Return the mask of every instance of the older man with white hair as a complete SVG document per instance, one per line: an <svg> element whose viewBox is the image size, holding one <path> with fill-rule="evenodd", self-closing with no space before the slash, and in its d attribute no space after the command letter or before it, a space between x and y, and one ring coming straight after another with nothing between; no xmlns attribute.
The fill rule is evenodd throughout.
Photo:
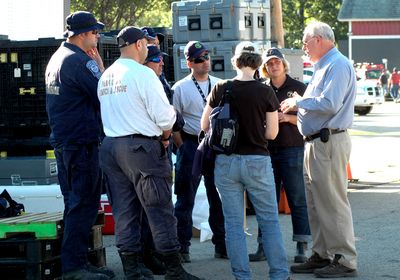
<svg viewBox="0 0 400 280"><path fill-rule="evenodd" d="M356 92L356 80L353 67L349 60L336 49L334 35L331 26L321 22L313 22L305 28L303 39L303 49L314 64L315 72L303 97L297 96L284 100L281 104L282 111L287 112L298 109L298 127L306 142L304 163L307 201L310 227L313 240L312 255L306 263L291 267L291 271L297 273L313 273L318 277L325 278L352 277L357 275L357 258L351 209L347 194L347 179L346 166L349 160L351 149L351 141L347 129L351 128L354 112L354 104Z"/></svg>

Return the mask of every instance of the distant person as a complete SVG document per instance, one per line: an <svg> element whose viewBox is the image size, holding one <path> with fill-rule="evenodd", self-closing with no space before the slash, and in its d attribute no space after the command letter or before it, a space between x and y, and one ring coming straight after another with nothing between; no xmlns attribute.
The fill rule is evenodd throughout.
<svg viewBox="0 0 400 280"><path fill-rule="evenodd" d="M147 43L147 33L135 27L129 26L121 30L117 36L118 45L122 54L103 74L98 85L98 95L101 106L101 113L105 135L100 151L100 164L107 178L108 185L115 225L116 244L123 266L125 277L129 279L152 279L151 275L141 261L142 242L140 229L142 208L147 217L156 249L162 257L166 267L165 279L190 280L200 279L186 272L182 267L179 252L180 247L176 231L176 219L173 214L172 193L172 171L168 159L166 150L176 118L175 110L169 103L166 97L161 83L153 70L143 65L148 54Z"/></svg>
<svg viewBox="0 0 400 280"><path fill-rule="evenodd" d="M291 212L293 234L292 238L296 243L296 254L293 260L297 263L302 263L307 260L306 253L308 242L312 241L308 219L303 172L304 146L303 136L299 132L297 126L297 112L284 113L278 110L279 124L279 132L276 138L268 141L268 149L270 153L275 181L276 188L277 202L280 202L280 196L282 185L285 191ZM291 93L296 92L302 97L307 86L299 81L295 80L288 74L289 66L287 61L279 49L275 48L269 48L263 55L263 63L260 69L261 76L267 79L267 84L272 87L279 102L291 97ZM258 261L265 260L265 256L262 243L261 233L259 229L258 248L257 253L249 255L250 261Z"/></svg>
<svg viewBox="0 0 400 280"><path fill-rule="evenodd" d="M46 106L51 130L50 143L54 147L57 163L59 184L64 198L64 229L61 253L61 260L63 279L108 279L115 275L112 271L105 269L98 269L88 264L89 235L98 213L101 190L98 148L102 131L100 115L100 105L97 95L97 83L104 69L102 60L96 48L99 37L99 31L105 27L103 23L97 21L92 13L79 11L69 15L66 19L67 31L63 34L67 39L52 56L46 68Z"/></svg>
<svg viewBox="0 0 400 280"><path fill-rule="evenodd" d="M356 78L353 66L346 57L337 50L333 31L329 25L321 22L312 22L305 28L303 39L303 49L314 64L314 74L303 96L298 95L284 100L281 104L281 111L285 113L298 110L298 127L306 142L304 163L305 171L306 194L310 227L313 239L312 256L303 264L292 266L291 271L295 273L314 273L315 276L325 278L352 277L357 276L357 258L351 208L347 194L348 183L346 169L351 151L351 140L347 129L351 128L354 114L354 103L356 95Z"/></svg>
<svg viewBox="0 0 400 280"><path fill-rule="evenodd" d="M160 49L163 51L168 51L166 50L162 50L161 45L165 38L165 34L155 32L153 28L149 27L141 27L142 30L147 32L149 36L148 37L148 43L149 45L153 45ZM170 103L171 104L172 104L173 96L173 91L167 80L165 76L164 71L162 71L160 75L158 75L160 80L163 84L164 90ZM165 52L164 55L168 55ZM164 66L164 62L163 60L163 65L161 66Z"/></svg>
<svg viewBox="0 0 400 280"><path fill-rule="evenodd" d="M151 270L155 275L164 275L166 271L165 266L160 256L156 251L152 237L150 228L144 212L141 223L142 221L142 235L141 237L144 242L143 245L143 259L145 266ZM148 53L144 65L148 67L153 70L158 77L161 75L163 68L163 57L167 54L162 52L156 45L147 45ZM175 132L180 131L184 123L183 119L181 115L177 113L177 120L174 125L172 131ZM168 152L169 160L172 167L172 160L170 157L171 144L168 148Z"/></svg>
<svg viewBox="0 0 400 280"><path fill-rule="evenodd" d="M400 79L400 75L398 72L396 67L394 67L389 79L389 86L390 94L394 102L397 102L399 98L399 91Z"/></svg>
<svg viewBox="0 0 400 280"><path fill-rule="evenodd" d="M386 69L383 69L381 74L379 78L379 81L382 89L382 93L384 97L388 95L389 93L388 91L389 75Z"/></svg>
<svg viewBox="0 0 400 280"><path fill-rule="evenodd" d="M250 200L254 207L258 223L262 233L262 242L269 266L269 279L276 280L290 280L286 254L279 225L278 210L271 160L267 146L267 139L274 139L278 132L278 113L279 103L271 87L254 79L255 73L262 63L262 59L251 42L241 42L236 47L234 55L231 60L237 74L233 80L219 81L213 89L209 98L201 119L201 126L204 131L209 130L209 117L212 109L219 105L228 83L232 83L231 100L230 105L237 114L239 121L239 138L234 153L230 155L217 154L215 164L215 182L222 199L222 204L225 221L227 250L231 265L232 273L236 279L252 279L246 244L246 237L243 226L244 220L244 191L246 191Z"/></svg>
<svg viewBox="0 0 400 280"><path fill-rule="evenodd" d="M155 32L153 28L145 26L146 27L142 27L141 30L146 31L148 34L148 44L150 45L154 45L158 47L160 50L160 46L163 42L165 38L165 36L164 34Z"/></svg>
<svg viewBox="0 0 400 280"><path fill-rule="evenodd" d="M189 75L176 82L173 87L174 93L173 104L175 108L183 117L185 124L181 131L173 134L173 138L174 142L177 147L174 190L177 197L175 205L175 215L178 221L178 235L181 246L181 256L184 262L191 262L190 255L190 250L193 223L192 216L196 193L200 183L201 177L196 177L192 176L192 171L196 150L199 145L198 136L201 130L200 123L203 110L206 103L206 99L211 90L219 79L209 74L210 68L210 56L209 51L204 44L198 41L189 41L185 47L184 52L187 65L191 72ZM214 246L214 258L227 258L225 239L224 219L222 209L220 197L215 186L213 175L204 175L204 183L209 204L209 217L208 222L213 233L212 242Z"/></svg>

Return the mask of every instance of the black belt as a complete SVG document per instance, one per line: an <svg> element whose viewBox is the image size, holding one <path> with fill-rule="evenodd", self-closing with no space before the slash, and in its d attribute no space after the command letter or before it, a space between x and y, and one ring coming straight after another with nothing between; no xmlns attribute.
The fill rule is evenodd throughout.
<svg viewBox="0 0 400 280"><path fill-rule="evenodd" d="M306 136L304 138L305 141L311 141L315 139L320 138L321 134L320 132L317 133L312 135ZM333 129L329 129L330 133L330 135L341 133L347 131L345 130Z"/></svg>
<svg viewBox="0 0 400 280"><path fill-rule="evenodd" d="M132 135L128 135L115 137L113 138L129 138L133 139L136 138L140 138L154 140L161 140L161 136L148 136L140 134L130 134Z"/></svg>

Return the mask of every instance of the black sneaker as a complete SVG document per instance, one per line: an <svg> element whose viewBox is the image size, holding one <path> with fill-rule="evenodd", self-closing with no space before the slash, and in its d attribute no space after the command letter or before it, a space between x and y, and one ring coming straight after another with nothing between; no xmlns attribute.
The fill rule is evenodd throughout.
<svg viewBox="0 0 400 280"><path fill-rule="evenodd" d="M228 255L227 254L226 247L215 247L215 251L214 256L215 258L228 259L229 259Z"/></svg>
<svg viewBox="0 0 400 280"><path fill-rule="evenodd" d="M305 263L307 260L306 252L307 248L307 242L297 242L296 249L296 254L294 258L294 262L297 263Z"/></svg>
<svg viewBox="0 0 400 280"><path fill-rule="evenodd" d="M332 263L327 266L323 268L317 269L314 270L314 275L318 278L332 278L351 277L356 277L357 275L357 271L358 270L349 268L343 265L338 262L339 260L342 256L340 255L335 255L335 257Z"/></svg>
<svg viewBox="0 0 400 280"><path fill-rule="evenodd" d="M328 259L323 259L316 253L315 253L304 263L299 265L295 265L290 267L291 272L296 273L313 273L315 269L323 268L323 267L327 266L332 262Z"/></svg>
<svg viewBox="0 0 400 280"><path fill-rule="evenodd" d="M254 262L265 261L266 259L266 257L264 251L263 246L260 242L258 245L257 251L255 253L247 255L249 256L249 260L250 262Z"/></svg>

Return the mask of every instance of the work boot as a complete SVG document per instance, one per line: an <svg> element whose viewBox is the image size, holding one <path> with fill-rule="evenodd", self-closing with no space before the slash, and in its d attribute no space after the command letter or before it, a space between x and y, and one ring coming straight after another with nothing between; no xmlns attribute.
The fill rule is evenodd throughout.
<svg viewBox="0 0 400 280"><path fill-rule="evenodd" d="M334 259L332 263L322 268L314 270L314 275L318 278L330 278L351 277L356 277L357 275L357 271L358 270L349 268L343 265L338 262L339 260L342 256L337 254L336 254Z"/></svg>
<svg viewBox="0 0 400 280"><path fill-rule="evenodd" d="M113 279L115 277L115 273L110 269L105 266L101 267L97 267L93 265L90 263L88 263L86 268L89 272L94 273L103 274L107 276L111 279Z"/></svg>
<svg viewBox="0 0 400 280"><path fill-rule="evenodd" d="M111 278L103 274L90 272L90 271L84 268L82 269L80 269L72 271L65 273L63 273L62 278L64 280L108 280Z"/></svg>
<svg viewBox="0 0 400 280"><path fill-rule="evenodd" d="M266 259L265 252L264 254L263 244L261 243L258 244L258 248L255 254L249 254L249 261L252 262L265 261Z"/></svg>
<svg viewBox="0 0 400 280"><path fill-rule="evenodd" d="M140 254L137 259L138 259L138 265L141 273L144 279L145 280L153 280L154 278L153 274L151 270L145 266L142 255Z"/></svg>
<svg viewBox="0 0 400 280"><path fill-rule="evenodd" d="M141 272L138 261L138 253L134 252L119 252L120 257L122 262L124 274L125 274L126 280L145 280Z"/></svg>
<svg viewBox="0 0 400 280"><path fill-rule="evenodd" d="M296 273L313 273L315 269L322 268L329 265L332 262L328 259L322 259L318 254L314 252L312 256L310 258L309 257L305 263L299 265L291 266L291 272Z"/></svg>
<svg viewBox="0 0 400 280"><path fill-rule="evenodd" d="M160 258L158 256L156 252L151 251L149 252L145 252L144 255L143 260L144 264L147 268L151 270L154 275L165 275L166 271L166 268L164 264Z"/></svg>
<svg viewBox="0 0 400 280"><path fill-rule="evenodd" d="M181 263L191 263L191 261L190 254L185 252L180 252L182 253L179 253Z"/></svg>
<svg viewBox="0 0 400 280"><path fill-rule="evenodd" d="M164 262L166 266L167 270L164 280L202 280L202 278L199 278L193 275L186 272L182 266L179 253L177 251L176 253L172 253L163 255Z"/></svg>
<svg viewBox="0 0 400 280"><path fill-rule="evenodd" d="M307 249L307 242L297 242L296 249L296 254L294 258L294 262L297 263L305 263L307 260L306 254L305 253Z"/></svg>

